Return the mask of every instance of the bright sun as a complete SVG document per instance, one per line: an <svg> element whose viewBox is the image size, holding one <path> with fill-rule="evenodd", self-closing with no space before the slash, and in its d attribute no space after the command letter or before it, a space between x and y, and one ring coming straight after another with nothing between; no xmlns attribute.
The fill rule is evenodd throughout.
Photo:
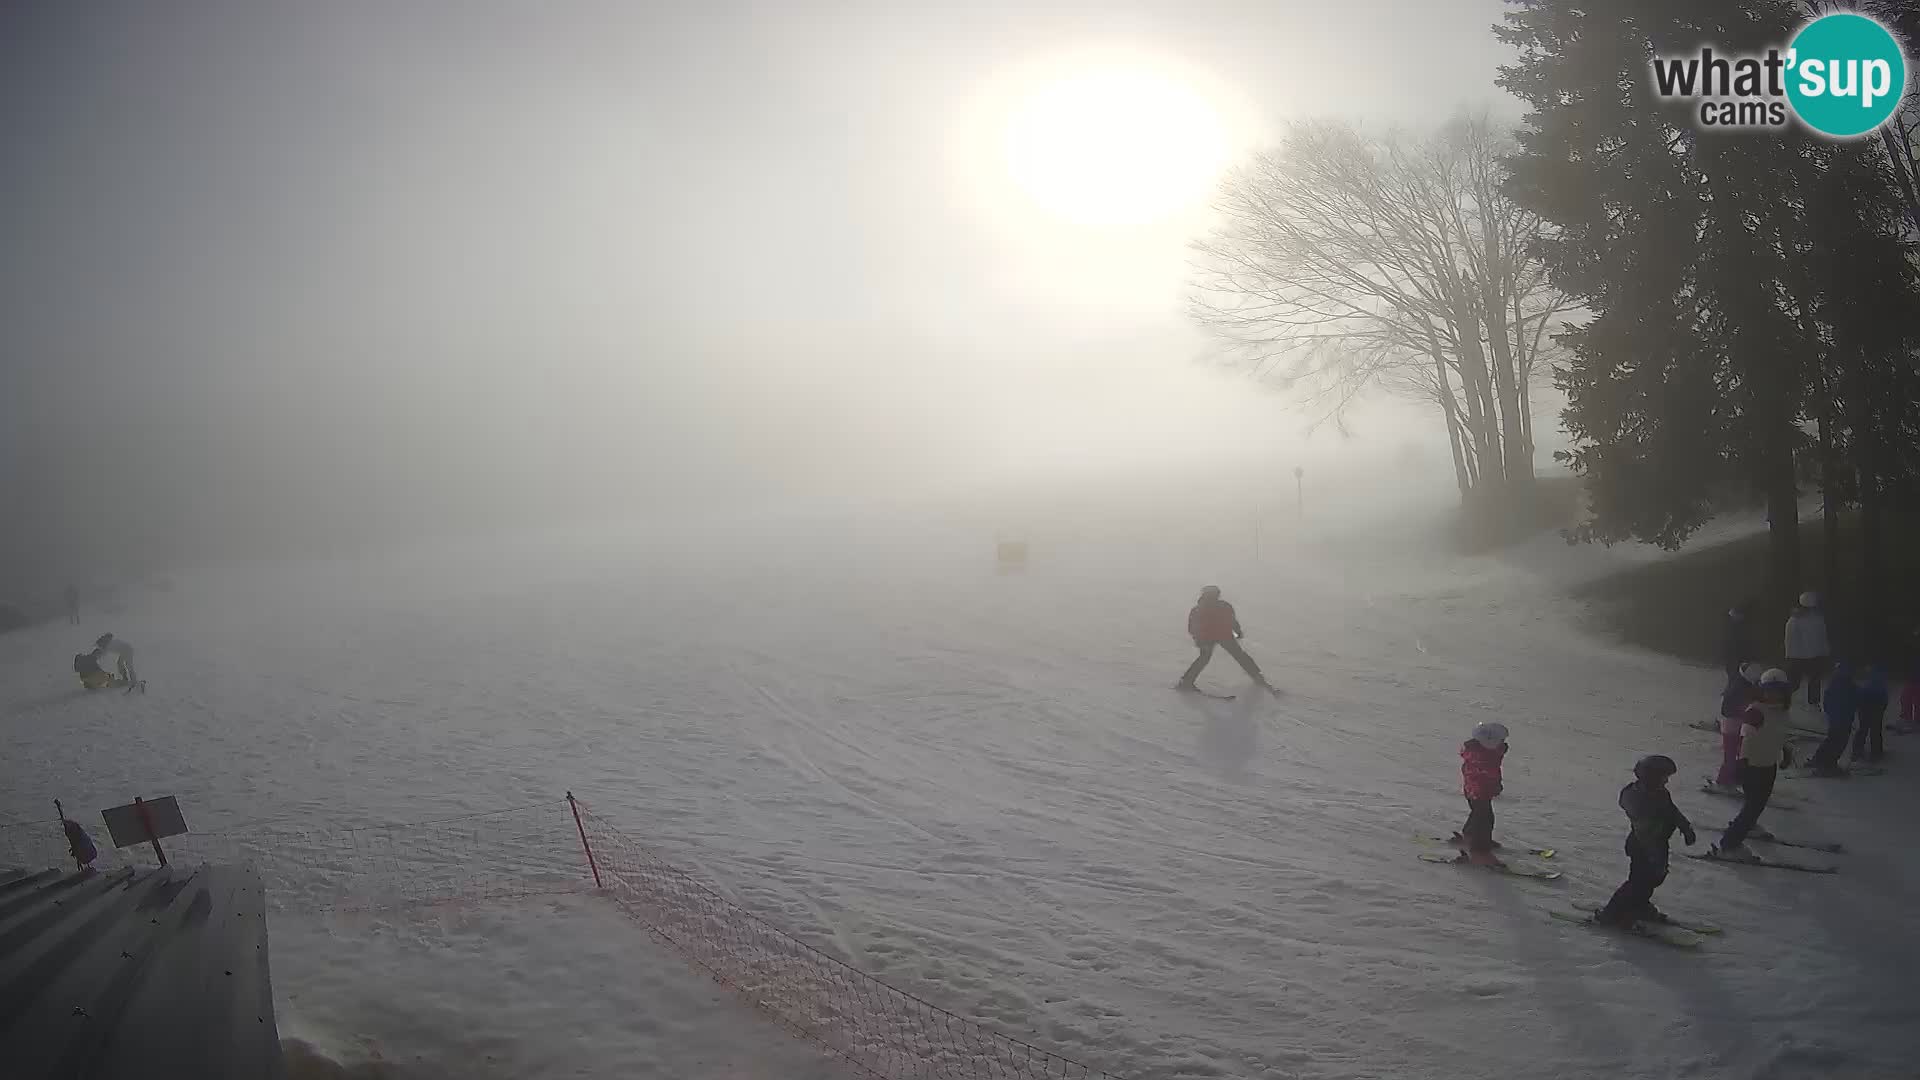
<svg viewBox="0 0 1920 1080"><path fill-rule="evenodd" d="M1050 212L1080 224L1139 224L1158 220L1203 200L1224 165L1227 151L1224 127L1216 107L1189 85L1145 70L1115 69L1084 72L1046 84L1018 104L1006 130L1005 152L1008 171L1029 197Z"/></svg>

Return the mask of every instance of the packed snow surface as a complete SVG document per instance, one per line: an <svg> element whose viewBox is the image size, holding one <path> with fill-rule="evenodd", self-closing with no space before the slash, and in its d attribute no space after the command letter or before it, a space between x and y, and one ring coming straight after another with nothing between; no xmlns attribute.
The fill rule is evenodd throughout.
<svg viewBox="0 0 1920 1080"><path fill-rule="evenodd" d="M1125 1078L1912 1077L1920 1067L1914 1015L1920 866L1904 738L1884 778L1781 783L1804 808L1763 819L1780 836L1845 842L1848 855L1781 852L1843 868L1827 877L1676 860L1660 905L1726 929L1694 954L1550 920L1549 909L1604 898L1626 872L1616 793L1636 756L1659 750L1680 759L1677 800L1700 826L1724 824L1738 804L1699 793L1718 739L1684 724L1714 715L1719 675L1595 639L1562 588L1648 553L1567 547L1550 534L1494 557L1437 555L1420 509L1310 528L1292 519L1291 484L1270 506L1196 495L1119 510L1066 499L1009 514L837 513L442 546L347 559L206 567L130 595L124 609L0 637L5 820L46 819L57 796L83 820L136 794L177 794L196 831L419 820L581 795L596 811L799 936L933 1002ZM684 966L602 898L584 893L400 914L275 916L271 944L282 1031L308 1075L826 1077L846 1072ZM1459 743L1484 719L1513 729L1496 834L1511 845L1553 846L1565 878L1548 884L1418 861L1415 837L1459 826ZM1286 693L1266 698L1222 655L1201 681L1229 702L1169 690L1191 655L1183 620L1199 586L1212 583L1237 605L1251 651ZM148 694L81 693L69 657L109 628L133 644ZM995 573L993 540L1016 533L1032 545L1025 573Z"/></svg>

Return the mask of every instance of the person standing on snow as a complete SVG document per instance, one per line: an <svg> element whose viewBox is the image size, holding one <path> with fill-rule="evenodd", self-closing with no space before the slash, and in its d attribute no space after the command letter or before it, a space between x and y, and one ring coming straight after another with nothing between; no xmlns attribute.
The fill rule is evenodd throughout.
<svg viewBox="0 0 1920 1080"><path fill-rule="evenodd" d="M1714 781L1717 786L1727 789L1737 788L1740 783L1740 763L1743 720L1748 709L1760 695L1760 683L1766 672L1757 664L1748 664L1734 674L1728 687L1723 693L1720 710L1720 726L1723 753L1722 762Z"/></svg>
<svg viewBox="0 0 1920 1080"><path fill-rule="evenodd" d="M1493 854L1494 844L1492 836L1495 818L1491 802L1503 792L1502 764L1508 750L1508 728L1496 722L1478 724L1460 750L1463 794L1469 806L1469 817L1456 835L1464 842L1467 860L1477 865L1502 865Z"/></svg>
<svg viewBox="0 0 1920 1080"><path fill-rule="evenodd" d="M1787 744L1790 733L1788 700L1792 690L1791 680L1782 669L1770 669L1759 680L1761 698L1746 708L1742 718L1740 785L1744 796L1743 807L1725 829L1721 842L1710 851L1715 857L1752 859L1743 843L1757 823L1769 800L1777 780L1779 768L1792 760Z"/></svg>
<svg viewBox="0 0 1920 1080"><path fill-rule="evenodd" d="M1730 686L1740 674L1741 665L1750 660L1744 605L1736 604L1727 611L1723 629L1721 652L1722 664Z"/></svg>
<svg viewBox="0 0 1920 1080"><path fill-rule="evenodd" d="M1840 756L1846 751L1856 715L1859 695L1851 662L1843 660L1836 663L1823 700L1823 707L1827 723L1827 733L1809 764L1816 775L1831 777L1846 775L1839 765Z"/></svg>
<svg viewBox="0 0 1920 1080"><path fill-rule="evenodd" d="M1785 670L1793 681L1796 692L1804 681L1807 687L1806 701L1810 705L1818 707L1822 700L1822 683L1831 653L1826 619L1819 607L1819 595L1810 591L1801 594L1798 604L1785 624L1784 643Z"/></svg>
<svg viewBox="0 0 1920 1080"><path fill-rule="evenodd" d="M1641 921L1666 922L1668 918L1652 904L1652 895L1669 875L1671 835L1677 830L1690 847L1697 839L1690 822L1674 803L1668 789L1668 781L1677 771L1677 765L1666 755L1648 755L1634 765L1635 780L1621 789L1618 800L1631 825L1624 847L1630 861L1629 876L1594 917L1596 922L1623 927Z"/></svg>
<svg viewBox="0 0 1920 1080"><path fill-rule="evenodd" d="M1196 604L1189 612L1188 629L1199 655L1185 672L1177 686L1180 690L1197 690L1196 679L1210 661L1216 646L1225 650L1259 686L1271 690L1271 686L1257 664L1237 642L1244 634L1233 606L1222 598L1219 586L1210 585L1203 588Z"/></svg>
<svg viewBox="0 0 1920 1080"><path fill-rule="evenodd" d="M1851 763L1857 765L1866 762L1878 762L1884 757L1884 717L1889 704L1889 691L1884 673L1875 664L1862 667L1856 690L1856 708L1857 722L1852 741Z"/></svg>
<svg viewBox="0 0 1920 1080"><path fill-rule="evenodd" d="M64 596L69 616L69 623L76 626L81 622L79 606L79 594L77 588L70 583L65 587Z"/></svg>
<svg viewBox="0 0 1920 1080"><path fill-rule="evenodd" d="M1909 676L1902 690L1900 701L1899 721L1902 728L1911 733L1920 726L1920 665Z"/></svg>
<svg viewBox="0 0 1920 1080"><path fill-rule="evenodd" d="M97 649L114 654L116 661L116 675L127 683L129 694L140 681L134 671L132 664L133 651L130 645L110 632L100 636L96 641Z"/></svg>

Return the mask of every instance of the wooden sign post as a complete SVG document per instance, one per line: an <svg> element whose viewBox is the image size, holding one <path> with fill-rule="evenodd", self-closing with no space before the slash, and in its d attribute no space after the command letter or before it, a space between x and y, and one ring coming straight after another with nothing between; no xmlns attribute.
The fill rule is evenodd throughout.
<svg viewBox="0 0 1920 1080"><path fill-rule="evenodd" d="M188 831L175 797L169 796L149 802L137 796L133 803L101 811L110 835L116 847L122 848L142 843L150 844L161 866L169 865L159 842L161 838L186 834Z"/></svg>

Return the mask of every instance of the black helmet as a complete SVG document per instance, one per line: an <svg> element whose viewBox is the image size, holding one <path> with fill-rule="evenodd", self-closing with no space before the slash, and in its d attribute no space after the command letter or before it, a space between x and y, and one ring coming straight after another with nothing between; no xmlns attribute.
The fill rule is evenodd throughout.
<svg viewBox="0 0 1920 1080"><path fill-rule="evenodd" d="M1654 754L1645 756L1636 762L1633 771L1637 779L1644 780L1651 776L1670 777L1677 772L1677 764L1667 755Z"/></svg>

